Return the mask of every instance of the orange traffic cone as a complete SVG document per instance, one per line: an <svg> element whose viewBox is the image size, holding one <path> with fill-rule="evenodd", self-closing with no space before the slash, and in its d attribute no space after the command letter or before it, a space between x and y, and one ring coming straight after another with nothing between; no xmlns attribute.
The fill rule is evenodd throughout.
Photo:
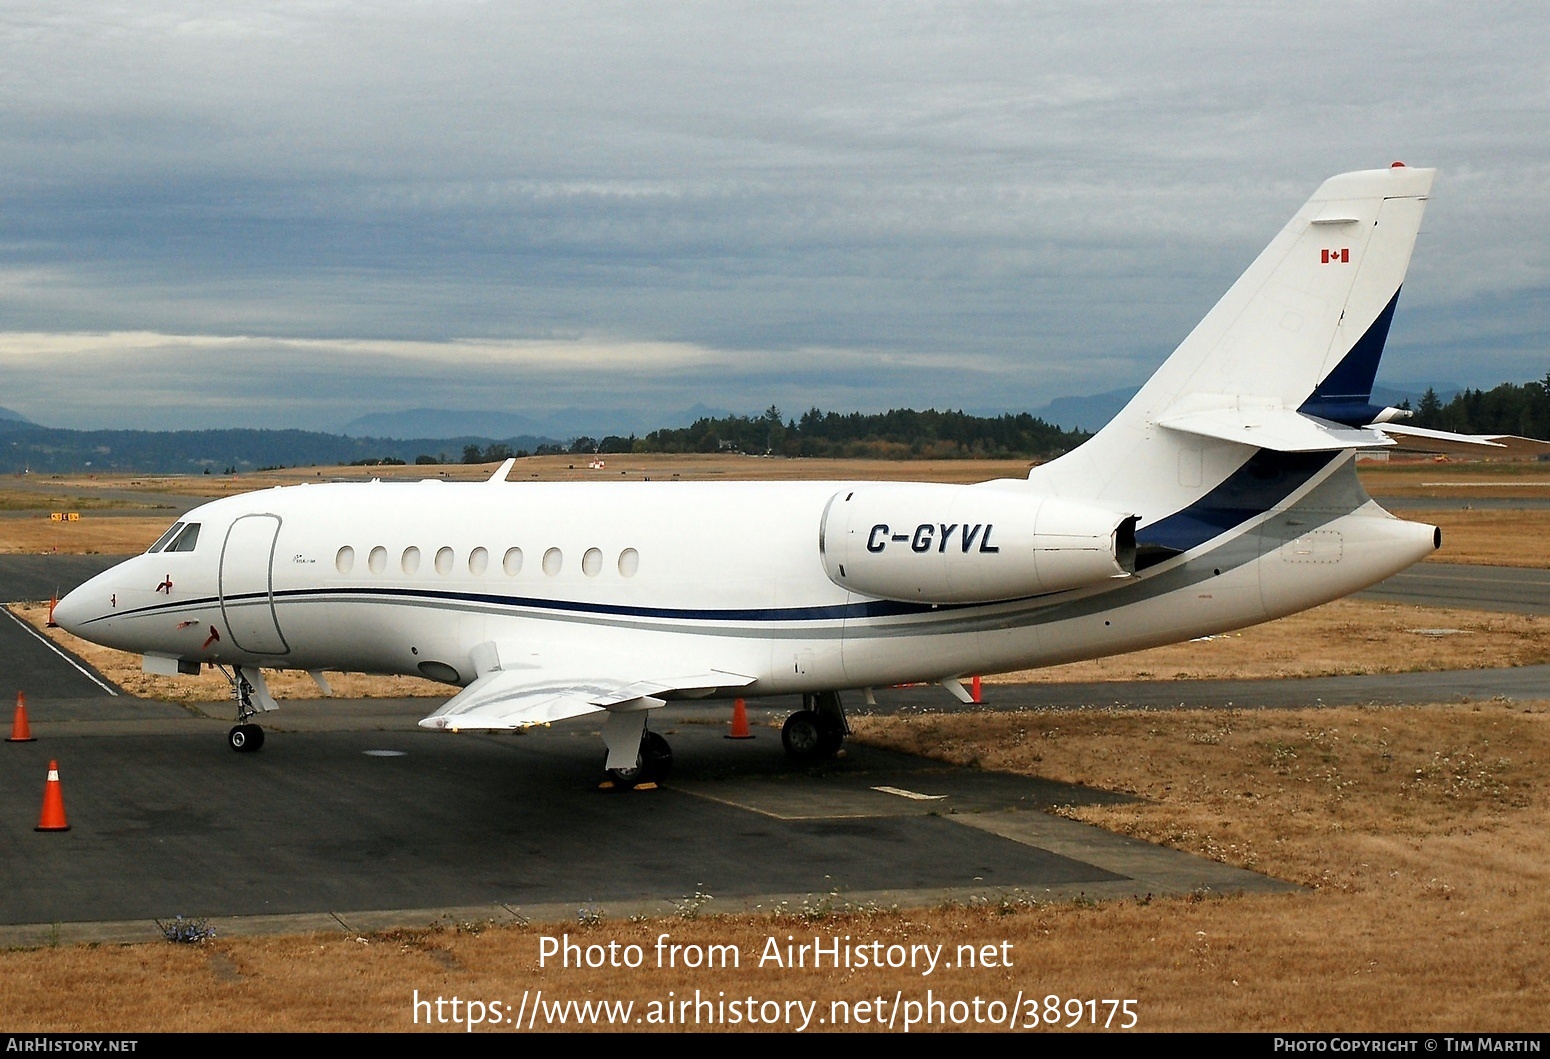
<svg viewBox="0 0 1550 1059"><path fill-rule="evenodd" d="M18 691L13 723L13 730L11 736L5 741L14 742L36 741L31 734L26 709L24 692Z"/></svg>
<svg viewBox="0 0 1550 1059"><path fill-rule="evenodd" d="M41 832L67 831L71 828L66 819L58 770L57 761L50 760L40 820L35 830Z"/></svg>
<svg viewBox="0 0 1550 1059"><path fill-rule="evenodd" d="M57 591L51 597L46 624L46 628L59 628L54 619L54 612L58 602Z"/></svg>
<svg viewBox="0 0 1550 1059"><path fill-rule="evenodd" d="M980 675L977 674L972 677L971 684L971 695L973 703L978 704L982 702L982 680Z"/></svg>
<svg viewBox="0 0 1550 1059"><path fill-rule="evenodd" d="M734 704L733 714L730 726L730 730L726 738L733 739L750 739L755 738L750 730L746 710L745 699L737 698Z"/></svg>

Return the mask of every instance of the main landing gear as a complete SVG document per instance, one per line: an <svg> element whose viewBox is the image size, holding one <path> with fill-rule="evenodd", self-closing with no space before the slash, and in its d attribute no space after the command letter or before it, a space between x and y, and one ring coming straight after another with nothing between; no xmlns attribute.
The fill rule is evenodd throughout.
<svg viewBox="0 0 1550 1059"><path fill-rule="evenodd" d="M606 789L629 789L658 783L666 779L671 771L673 760L671 748L667 740L659 734L648 730L642 732L635 766L623 768L605 768L606 778L602 786Z"/></svg>
<svg viewBox="0 0 1550 1059"><path fill-rule="evenodd" d="M838 692L822 692L804 695L804 708L788 718L782 730L782 743L788 755L799 761L814 761L835 756L840 751L844 737L851 733Z"/></svg>
<svg viewBox="0 0 1550 1059"><path fill-rule="evenodd" d="M265 734L261 726L251 721L258 712L252 701L253 686L246 678L240 666L235 666L230 673L223 667L218 667L231 685L233 698L237 705L237 724L229 730L227 738L228 746L235 752L255 752L263 746Z"/></svg>

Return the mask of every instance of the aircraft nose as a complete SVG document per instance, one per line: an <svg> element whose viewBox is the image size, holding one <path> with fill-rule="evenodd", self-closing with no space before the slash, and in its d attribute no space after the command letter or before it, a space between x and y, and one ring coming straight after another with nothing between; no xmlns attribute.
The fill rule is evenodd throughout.
<svg viewBox="0 0 1550 1059"><path fill-rule="evenodd" d="M87 601L89 582L66 594L54 607L52 615L53 622L69 632L78 635L82 624L91 617L91 606Z"/></svg>

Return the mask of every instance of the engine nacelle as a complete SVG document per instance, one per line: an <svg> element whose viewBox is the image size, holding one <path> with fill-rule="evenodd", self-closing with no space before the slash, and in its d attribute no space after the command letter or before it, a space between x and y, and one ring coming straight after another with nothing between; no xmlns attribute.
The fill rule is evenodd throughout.
<svg viewBox="0 0 1550 1059"><path fill-rule="evenodd" d="M884 599L934 603L990 602L1082 587L1135 573L1135 517L1072 501L1006 489L940 484L867 484L835 494L826 506L820 533L820 551L828 577L843 588Z"/></svg>

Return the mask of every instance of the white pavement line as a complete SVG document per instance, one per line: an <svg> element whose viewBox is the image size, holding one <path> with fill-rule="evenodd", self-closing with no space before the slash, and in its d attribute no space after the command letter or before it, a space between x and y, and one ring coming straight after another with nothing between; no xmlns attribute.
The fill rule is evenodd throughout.
<svg viewBox="0 0 1550 1059"><path fill-rule="evenodd" d="M0 608L9 617L28 633L37 639L47 647L58 655L88 679L112 696L118 696L119 692L93 674L49 639L40 633L28 623L18 617L8 609Z"/></svg>
<svg viewBox="0 0 1550 1059"><path fill-rule="evenodd" d="M890 786L873 786L873 790L910 799L923 801L930 800L943 800L949 796L943 795L928 795Z"/></svg>

